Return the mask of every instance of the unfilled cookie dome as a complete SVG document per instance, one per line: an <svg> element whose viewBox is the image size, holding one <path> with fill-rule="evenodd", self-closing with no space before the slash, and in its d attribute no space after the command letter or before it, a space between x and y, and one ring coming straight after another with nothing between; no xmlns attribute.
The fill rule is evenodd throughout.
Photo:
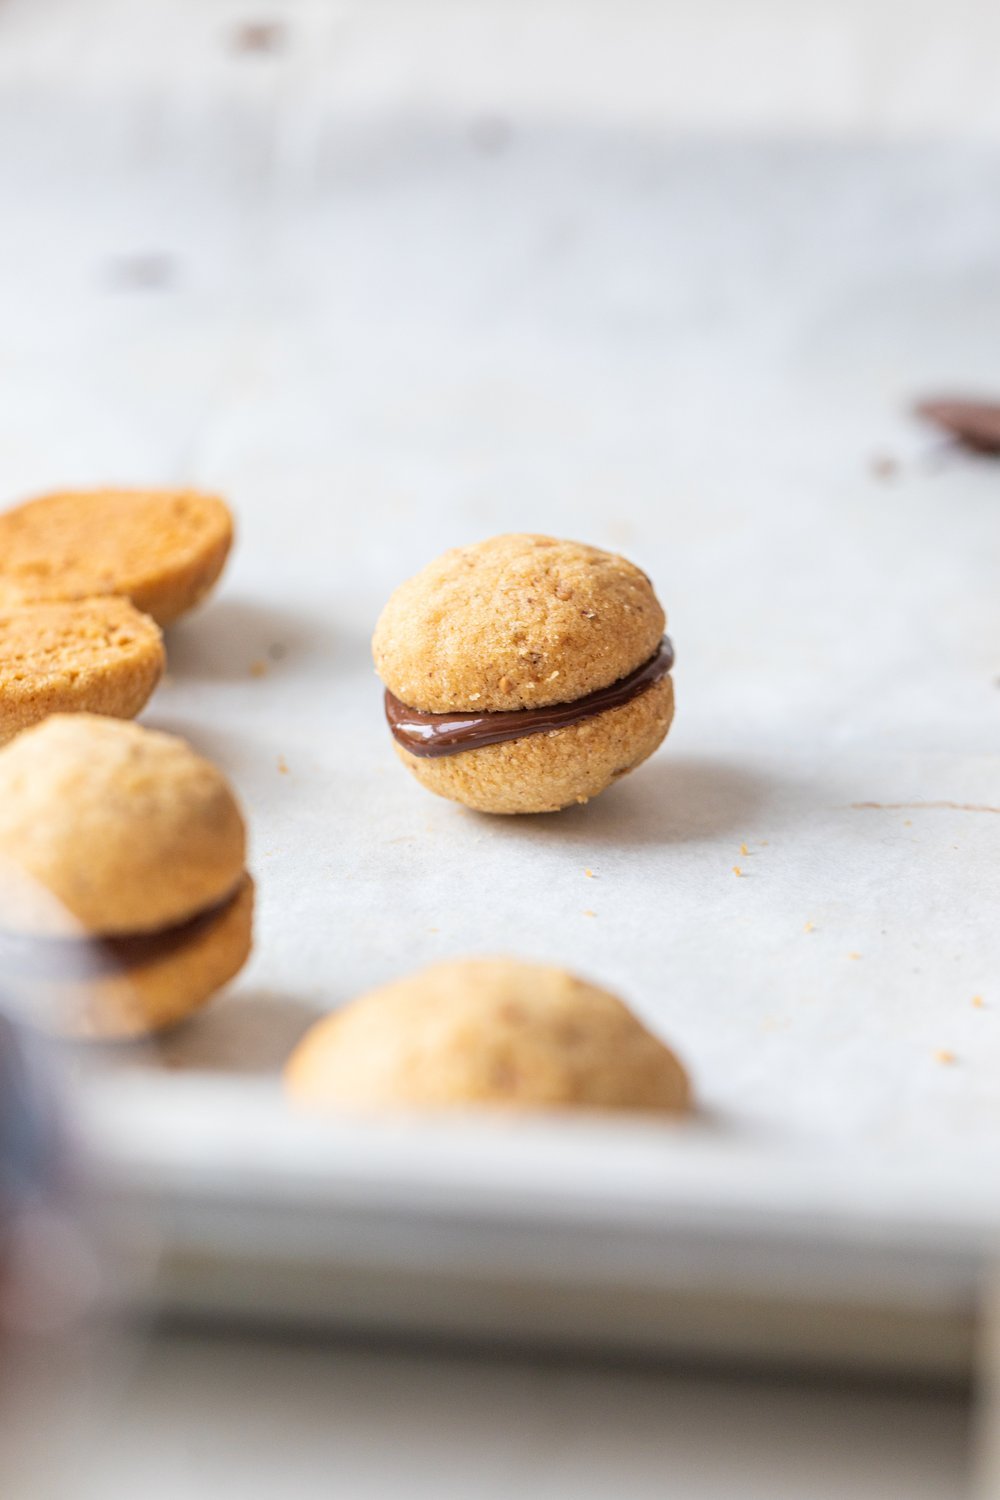
<svg viewBox="0 0 1000 1500"><path fill-rule="evenodd" d="M311 1028L286 1067L286 1082L292 1098L305 1107L320 1110L440 1109L475 1107L522 1109L578 1108L680 1112L690 1105L688 1076L677 1058L615 996L557 968L503 959L472 959L442 963L373 991Z"/></svg>
<svg viewBox="0 0 1000 1500"><path fill-rule="evenodd" d="M372 646L377 672L391 692L411 707L434 713L457 708L479 711L507 710L572 701L627 676L656 652L665 627L665 615L646 575L622 557L576 542L531 535L505 535L445 553L395 590L378 621Z"/></svg>
<svg viewBox="0 0 1000 1500"><path fill-rule="evenodd" d="M13 611L0 611L0 744L53 713L85 711L131 719L144 706L163 672L165 658L161 633L155 622L121 597L101 598L23 606Z"/></svg>
<svg viewBox="0 0 1000 1500"><path fill-rule="evenodd" d="M190 490L103 489L59 492L45 495L0 514L0 606L111 594L123 595L163 626L196 605L218 579L233 540L232 516L219 497Z"/></svg>
<svg viewBox="0 0 1000 1500"><path fill-rule="evenodd" d="M88 932L107 935L156 930L179 923L229 897L243 877L246 835L240 810L223 774L180 739L117 720L85 714L56 715L20 735L0 751L0 870L19 872L46 892ZM7 900L1 926L43 931L53 922L48 902L36 909L28 893L21 909L7 879L0 900Z"/></svg>

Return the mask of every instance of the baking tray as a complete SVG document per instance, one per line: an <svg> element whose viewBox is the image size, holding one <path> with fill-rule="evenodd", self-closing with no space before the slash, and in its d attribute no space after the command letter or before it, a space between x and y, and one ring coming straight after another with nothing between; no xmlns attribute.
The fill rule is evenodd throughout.
<svg viewBox="0 0 1000 1500"><path fill-rule="evenodd" d="M232 775L249 813L260 898L256 956L229 995L151 1054L125 1055L85 1100L85 1129L114 1197L155 1210L165 1239L161 1292L174 1306L360 1326L819 1358L952 1371L968 1368L979 1279L994 1245L1000 1114L1000 589L1000 469L938 448L906 415L912 394L1000 382L1000 157L984 149L676 141L655 126L528 110L487 132L465 113L404 96L368 109L328 93L319 64L282 91L258 73L131 79L90 62L70 81L37 68L0 109L16 113L22 150L0 152L3 442L0 487L9 499L61 482L196 482L229 495L240 518L238 550L218 596L169 635L170 674L144 721L186 736ZM550 531L625 551L656 580L678 651L676 724L657 758L590 806L539 819L490 820L429 797L395 763L368 654L370 629L391 588L444 548L506 530ZM389 978L451 954L503 952L568 965L621 993L688 1061L701 1109L691 1124L468 1122L322 1127L287 1116L276 1080L281 1063L312 1017Z"/></svg>

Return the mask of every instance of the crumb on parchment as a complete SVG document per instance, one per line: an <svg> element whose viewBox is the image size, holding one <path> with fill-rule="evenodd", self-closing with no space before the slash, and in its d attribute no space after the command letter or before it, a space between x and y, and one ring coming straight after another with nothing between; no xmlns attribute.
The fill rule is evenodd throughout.
<svg viewBox="0 0 1000 1500"><path fill-rule="evenodd" d="M803 930L805 933L809 933L815 930L815 924L811 921L807 920L804 924Z"/></svg>
<svg viewBox="0 0 1000 1500"><path fill-rule="evenodd" d="M286 775L290 774L288 766L284 756L279 755L277 762L277 768L280 774Z"/></svg>
<svg viewBox="0 0 1000 1500"><path fill-rule="evenodd" d="M744 841L740 846L740 850L739 851L742 856L747 856L750 852L747 845Z"/></svg>
<svg viewBox="0 0 1000 1500"><path fill-rule="evenodd" d="M942 1048L936 1050L934 1054L934 1059L937 1063L947 1066L955 1064L957 1060L956 1054L951 1049Z"/></svg>
<svg viewBox="0 0 1000 1500"><path fill-rule="evenodd" d="M261 678L267 675L268 669L268 665L266 661L260 660L256 660L251 665L249 670L251 677L257 678Z"/></svg>
<svg viewBox="0 0 1000 1500"><path fill-rule="evenodd" d="M596 917L596 912L590 909L584 909L583 915L591 918Z"/></svg>
<svg viewBox="0 0 1000 1500"><path fill-rule="evenodd" d="M732 872L738 877L742 877L744 873L740 866L734 865L732 868Z"/></svg>
<svg viewBox="0 0 1000 1500"><path fill-rule="evenodd" d="M586 867L583 872L586 878L594 879L597 878L594 873L592 869Z"/></svg>
<svg viewBox="0 0 1000 1500"><path fill-rule="evenodd" d="M861 953L852 951L847 955L850 960L860 960L862 956Z"/></svg>
<svg viewBox="0 0 1000 1500"><path fill-rule="evenodd" d="M977 995L972 998L971 1004L974 1008L981 1009L986 1008L984 999L981 995Z"/></svg>

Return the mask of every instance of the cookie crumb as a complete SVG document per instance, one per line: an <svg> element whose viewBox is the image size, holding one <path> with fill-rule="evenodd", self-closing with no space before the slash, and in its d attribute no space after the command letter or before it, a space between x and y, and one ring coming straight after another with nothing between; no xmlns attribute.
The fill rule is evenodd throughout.
<svg viewBox="0 0 1000 1500"><path fill-rule="evenodd" d="M262 660L255 660L250 667L250 676L256 678L261 678L267 675L268 667L267 663Z"/></svg>
<svg viewBox="0 0 1000 1500"><path fill-rule="evenodd" d="M280 774L286 775L289 774L289 768L284 757L279 755L277 762L277 768Z"/></svg>
<svg viewBox="0 0 1000 1500"><path fill-rule="evenodd" d="M897 460L889 454L880 453L872 456L870 463L870 470L874 478L888 480L895 478L899 471L899 465Z"/></svg>
<svg viewBox="0 0 1000 1500"><path fill-rule="evenodd" d="M985 1002L982 996L977 995L972 998L971 1003L974 1008L981 1009L985 1008Z"/></svg>
<svg viewBox="0 0 1000 1500"><path fill-rule="evenodd" d="M279 50L285 40L285 27L278 21L253 21L241 23L232 33L232 49L239 53L271 53Z"/></svg>
<svg viewBox="0 0 1000 1500"><path fill-rule="evenodd" d="M585 877L592 879L596 878L593 871L589 868L585 868L583 874L584 872Z"/></svg>
<svg viewBox="0 0 1000 1500"><path fill-rule="evenodd" d="M811 921L806 921L804 925L803 930L805 933L809 933L815 930L815 924Z"/></svg>
<svg viewBox="0 0 1000 1500"><path fill-rule="evenodd" d="M732 872L738 877L743 877L743 872L740 866L736 865L732 867Z"/></svg>
<svg viewBox="0 0 1000 1500"><path fill-rule="evenodd" d="M847 955L850 960L860 960L862 956L859 952L851 952Z"/></svg>
<svg viewBox="0 0 1000 1500"><path fill-rule="evenodd" d="M942 1049L935 1050L934 1057L935 1061L942 1065L948 1066L956 1063L957 1059L956 1054L949 1049Z"/></svg>
<svg viewBox="0 0 1000 1500"><path fill-rule="evenodd" d="M745 856L749 854L749 850L747 845L744 841L740 846L740 850L739 851L742 856Z"/></svg>
<svg viewBox="0 0 1000 1500"><path fill-rule="evenodd" d="M590 909L584 909L583 914L584 915L592 918L596 916L596 912Z"/></svg>

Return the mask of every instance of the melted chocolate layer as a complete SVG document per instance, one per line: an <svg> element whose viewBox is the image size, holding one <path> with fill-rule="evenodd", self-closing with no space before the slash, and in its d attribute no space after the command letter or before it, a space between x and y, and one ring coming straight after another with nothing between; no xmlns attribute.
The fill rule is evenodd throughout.
<svg viewBox="0 0 1000 1500"><path fill-rule="evenodd" d="M179 924L158 931L113 936L65 937L14 933L0 930L0 970L13 978L53 981L60 980L79 980L142 966L166 957L203 933L225 914L238 898L245 886L242 880L234 893L223 901Z"/></svg>
<svg viewBox="0 0 1000 1500"><path fill-rule="evenodd" d="M574 701L535 708L477 713L460 710L442 713L425 712L409 707L387 690L385 694L385 713L393 736L404 749L417 757L435 757L455 754L570 726L611 709L621 707L635 699L668 674L674 663L674 652L670 638L665 636L654 656L626 677Z"/></svg>

